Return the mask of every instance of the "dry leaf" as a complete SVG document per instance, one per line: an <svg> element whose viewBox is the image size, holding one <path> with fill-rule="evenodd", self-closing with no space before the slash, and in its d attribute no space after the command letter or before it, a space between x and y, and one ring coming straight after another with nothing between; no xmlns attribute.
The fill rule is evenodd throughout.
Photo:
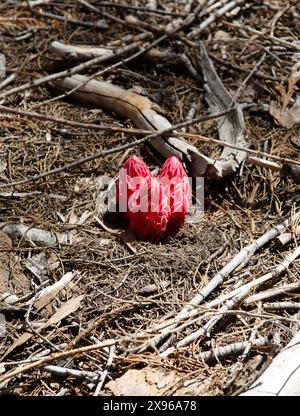
<svg viewBox="0 0 300 416"><path fill-rule="evenodd" d="M24 261L24 264L27 269L31 271L31 272L40 282L41 283L46 280L46 278L49 272L49 268L47 260L47 256L46 252L41 252Z"/></svg>
<svg viewBox="0 0 300 416"><path fill-rule="evenodd" d="M42 328L44 329L50 325L54 325L62 320L72 313L73 313L79 308L80 304L84 297L84 294L79 296L71 299L62 305L46 323Z"/></svg>
<svg viewBox="0 0 300 416"><path fill-rule="evenodd" d="M277 104L276 103L272 101L269 108L270 114L274 117L278 124L288 129L290 129L295 126L295 125L300 124L300 96L297 96L296 100L292 107L288 108L279 108Z"/></svg>
<svg viewBox="0 0 300 416"><path fill-rule="evenodd" d="M152 369L151 367L147 367L141 370L128 370L124 375L117 379L109 382L106 385L115 396L153 396L162 394L163 389L172 386L180 380L180 377L176 375L176 371L168 371L157 369Z"/></svg>
<svg viewBox="0 0 300 416"><path fill-rule="evenodd" d="M115 396L160 396L164 395L168 389L172 395L181 396L200 395L203 389L203 383L195 380L182 380L182 375L174 371L168 371L158 368L145 367L144 369L138 370L128 370L124 375L117 379L107 383L106 386Z"/></svg>
<svg viewBox="0 0 300 416"><path fill-rule="evenodd" d="M0 295L6 293L12 294L19 295L27 294L31 289L30 281L28 277L23 273L19 257L14 254L8 251L2 251L0 254ZM12 242L10 238L6 233L0 232L0 247L5 250L10 250L12 247Z"/></svg>
<svg viewBox="0 0 300 416"><path fill-rule="evenodd" d="M38 298L35 302L34 305L37 311L41 309L46 305L53 299L54 299L57 294L69 284L76 274L75 272L68 272L57 282L52 285L45 288L41 291Z"/></svg>

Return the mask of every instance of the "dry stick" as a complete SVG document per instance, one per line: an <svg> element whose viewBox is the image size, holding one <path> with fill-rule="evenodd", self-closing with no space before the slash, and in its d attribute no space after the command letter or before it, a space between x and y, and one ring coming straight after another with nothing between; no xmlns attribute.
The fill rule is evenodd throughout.
<svg viewBox="0 0 300 416"><path fill-rule="evenodd" d="M144 7L125 5L127 4L117 4L105 2L97 2L97 6L96 7L86 2L85 0L78 0L78 2L84 5L92 10L96 12L99 12L98 6L99 7L119 8L120 9L131 10L139 12L150 13L169 16L182 17L187 17L187 13L169 12L170 11L159 10L155 9L155 10L148 9Z"/></svg>
<svg viewBox="0 0 300 416"><path fill-rule="evenodd" d="M195 29L192 30L188 35L188 37L193 38L197 37L199 34L211 24L229 11L233 10L235 8L245 2L245 0L232 0L227 4L222 7L222 8L218 9L213 13L205 20L200 24L199 28Z"/></svg>
<svg viewBox="0 0 300 416"><path fill-rule="evenodd" d="M112 365L113 360L115 352L115 346L113 345L110 349L108 358L105 370L102 372L100 380L98 383L94 393L94 396L98 396L104 383L108 373L108 370Z"/></svg>
<svg viewBox="0 0 300 416"><path fill-rule="evenodd" d="M235 64L230 62L227 62L210 53L209 56L215 61L221 65L234 70L241 72L249 73L249 70L243 68L238 65ZM262 79L274 81L282 81L282 78L278 77L271 76L267 75L264 74L259 71L257 71L256 73L255 71L255 76Z"/></svg>
<svg viewBox="0 0 300 416"><path fill-rule="evenodd" d="M196 331L180 340L176 345L171 347L167 349L169 343L168 341L159 348L161 352L160 356L165 358L175 351L175 350L188 345L195 341L199 340L199 338L208 337L213 329L220 321L228 311L234 309L249 294L251 288L246 288L241 290L238 294L231 299L225 302L225 303L215 315L202 327ZM179 333L179 327L178 330Z"/></svg>
<svg viewBox="0 0 300 416"><path fill-rule="evenodd" d="M278 238L279 243L280 241L281 246L285 246L286 245L290 242L292 241L293 237L296 237L300 235L300 225L298 225L291 231L293 232L288 232L281 234Z"/></svg>
<svg viewBox="0 0 300 416"><path fill-rule="evenodd" d="M109 131L114 132L119 132L142 135L147 134L153 134L153 131L147 130L106 126L96 124L76 122L65 119L48 116L33 112L25 111L1 105L0 106L0 111L20 115L27 117L40 119L46 121L50 121L59 124L88 129ZM183 137L193 139L224 146L231 147L238 150L243 150L254 155L259 155L280 161L284 163L292 163L296 165L300 165L300 163L291 159L283 158L266 153L249 149L241 148L216 139L205 137L198 134L178 132L172 132L173 136ZM279 170L281 169L281 167L268 161L254 157L250 157L249 162L259 166ZM233 108L221 112L197 118L197 122L207 121L207 120L223 116L235 109ZM85 163L84 158L82 162Z"/></svg>
<svg viewBox="0 0 300 416"><path fill-rule="evenodd" d="M13 73L10 75L1 82L0 83L0 90L4 88L5 87L16 78L16 74L14 73Z"/></svg>
<svg viewBox="0 0 300 416"><path fill-rule="evenodd" d="M95 372L89 371L66 368L58 366L52 365L48 365L43 367L43 370L62 377L73 377L82 379L83 378L90 382L95 383L97 383L99 379L101 372L100 374Z"/></svg>
<svg viewBox="0 0 300 416"><path fill-rule="evenodd" d="M245 30L249 32L265 38L271 41L276 44L284 46L288 48L293 49L297 51L300 51L300 46L284 40L264 33L258 30L245 26L241 26L240 24L228 22L224 22L226 25L241 30Z"/></svg>
<svg viewBox="0 0 300 416"><path fill-rule="evenodd" d="M239 355L244 352L248 345L248 341L243 341L245 342L240 342L234 343L214 349L210 351L206 351L199 354L199 359L206 363L218 360L222 358L226 358L229 356L235 356ZM267 337L260 337L262 338L254 339L251 343L251 349L258 349L269 346L274 345L274 342Z"/></svg>
<svg viewBox="0 0 300 416"><path fill-rule="evenodd" d="M295 309L300 309L300 302L286 301L285 302L281 302L265 303L262 305L263 309L268 310L276 310Z"/></svg>
<svg viewBox="0 0 300 416"><path fill-rule="evenodd" d="M95 23L83 21L75 19L66 18L66 17L62 15L58 15L40 10L34 13L44 17L57 20L62 22L80 26L91 28L96 28L101 29L103 30L108 28L108 27L107 23L101 22L95 22Z"/></svg>
<svg viewBox="0 0 300 416"><path fill-rule="evenodd" d="M218 286L222 284L242 262L246 266L245 260L249 261L251 257L261 248L275 238L285 229L290 225L292 221L296 221L300 216L300 212L299 212L290 219L285 220L283 224L278 225L269 230L260 237L253 243L243 248L227 265L223 267L199 293L172 319L170 324L167 326L163 323L159 325L155 326L155 331L159 330L161 325L162 329L159 335L155 336L144 345L139 351L141 352L145 350L149 347L155 347L171 334L182 322L199 313L197 306L201 304L205 298L209 296ZM297 257L300 255L300 247L293 255ZM237 293L244 288L237 288L240 290Z"/></svg>
<svg viewBox="0 0 300 416"><path fill-rule="evenodd" d="M17 375L25 372L31 369L39 367L49 362L59 359L61 359L79 354L95 351L102 348L108 347L125 342L133 342L129 337L124 337L116 340L111 339L98 343L100 344L86 346L71 350L55 353L52 354L39 360L25 365L17 368L6 373L0 377L0 383L13 377Z"/></svg>
<svg viewBox="0 0 300 416"><path fill-rule="evenodd" d="M235 93L232 99L231 105L228 107L231 107L237 100L241 92L247 83L254 73L256 73L259 68L265 59L266 55L266 53L264 53L261 58L255 65L253 68L248 74L239 87Z"/></svg>
<svg viewBox="0 0 300 416"><path fill-rule="evenodd" d="M245 290L250 290L255 287L259 287L267 282L276 278L283 274L293 262L295 260L300 256L300 246L293 251L293 252L288 254L283 262L278 265L274 270L250 282L243 285L224 295L222 295L215 299L209 302L204 304L203 307L208 310L216 307L220 307L223 303L229 299L231 299L242 291ZM189 320L176 329L179 331L183 330L186 327L194 323L198 319L195 319L197 316L203 314L202 310L195 309L190 312L188 316ZM248 299L244 302L247 303ZM191 318L193 320L191 323Z"/></svg>
<svg viewBox="0 0 300 416"><path fill-rule="evenodd" d="M269 299L286 293L295 291L300 289L300 282L297 282L285 285L284 285L280 287L264 291L251 296L245 301L245 305L249 305L259 301L261 301L265 299Z"/></svg>

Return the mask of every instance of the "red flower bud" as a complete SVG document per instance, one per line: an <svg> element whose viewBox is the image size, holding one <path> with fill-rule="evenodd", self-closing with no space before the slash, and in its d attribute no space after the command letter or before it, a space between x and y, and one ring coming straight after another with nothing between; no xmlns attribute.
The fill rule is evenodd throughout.
<svg viewBox="0 0 300 416"><path fill-rule="evenodd" d="M129 229L141 240L145 241L158 242L161 240L166 229L169 217L169 213L163 209L163 198L164 198L162 186L157 179L152 177L147 180L136 193L138 196L133 200L129 201L128 220L129 218ZM140 203L135 204L136 200Z"/></svg>
<svg viewBox="0 0 300 416"><path fill-rule="evenodd" d="M158 178L154 177L142 159L133 155L126 162L121 170L117 183L117 191L116 198L119 203L120 211L124 212L125 216L129 222L128 227L139 239L146 241L158 242L165 236L174 236L183 225L186 213L191 205L191 190L187 175L180 161L175 157L169 157L163 166Z"/></svg>
<svg viewBox="0 0 300 416"><path fill-rule="evenodd" d="M171 157L166 160L160 172L159 178L163 186L165 195L168 195L170 208L170 214L166 232L166 236L175 236L179 230L184 224L185 216L188 211L188 208L192 205L191 196L191 189L188 177L180 161L175 157Z"/></svg>
<svg viewBox="0 0 300 416"><path fill-rule="evenodd" d="M116 184L116 200L119 205L120 211L127 213L128 211L128 201L130 197L136 190L140 188L144 181L146 179L152 176L152 175L148 167L143 161L142 159L136 156L132 156L128 158L120 172L119 177Z"/></svg>

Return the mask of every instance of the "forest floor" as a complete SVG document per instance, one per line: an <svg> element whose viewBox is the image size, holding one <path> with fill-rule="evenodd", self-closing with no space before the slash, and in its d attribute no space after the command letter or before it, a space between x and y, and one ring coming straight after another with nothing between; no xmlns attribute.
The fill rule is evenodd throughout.
<svg viewBox="0 0 300 416"><path fill-rule="evenodd" d="M299 116L294 116L293 107L300 95L298 79L292 77L300 60L300 19L297 1L236 1L236 7L223 15L215 1L160 1L153 12L149 8L150 1L110 2L122 8L95 1L43 1L29 8L28 2L4 1L0 6L0 51L6 58L6 74L2 74L0 82L11 76L11 82L0 89L0 105L21 111L18 115L0 108L0 208L1 212L0 283L0 391L30 396L57 395L237 395L248 388L299 329L299 307L280 309L270 306L270 301L298 301L300 289L283 291L276 297L246 303L247 297L226 314L209 334L202 335L164 358L160 353L159 346L140 349L144 343L160 331L146 332L151 328L175 317L190 300L244 247L252 243L274 226L281 224L298 210L300 184L283 170L276 171L245 163L236 174L205 184L205 209L200 219L194 221L192 214L177 236L161 244L138 241L124 231L121 223L97 216L98 181L103 175L115 178L127 157L134 155L142 156L152 169L160 164L145 145L114 153L39 179L11 185L101 151L135 139L126 133L76 127L25 115L24 111L38 113L50 117L109 126L134 128L132 122L97 108L89 108L69 98L61 98L45 83L14 92L14 88L76 65L58 57L51 48L52 41L101 47L133 42L126 36L152 32L152 41L167 33L171 22L190 13L195 19L176 34L167 36L156 48L165 53L186 54L197 69L198 50L183 40L208 17L212 21L192 39L202 40L224 85L232 96L243 83L238 102L249 105L244 108L245 130L252 149L300 162ZM192 105L197 104L197 116L208 114L203 85L192 76L182 62L152 61L143 56L107 70L101 79L146 96L162 108L166 117L174 124L185 121ZM291 225L292 240L284 245L276 238L259 250L210 294L204 302L209 302L273 270L298 246L296 224ZM170 347L202 327L219 309L205 308L204 304L197 319L172 334L169 340ZM257 292L299 282L300 264L295 260L286 272L264 285L257 288ZM218 139L217 122L213 119L188 127L187 131ZM205 362L201 353L229 345L234 353ZM221 147L190 140L206 155L218 158ZM30 236L32 228L68 239L67 243ZM271 103L282 110L289 109L293 121L272 117ZM85 74L91 75L112 64L106 63L86 69ZM55 291L52 285L64 276L67 281ZM267 339L263 347L256 346L253 339ZM238 353L231 344L247 342ZM260 67L244 82L264 54ZM196 5L203 3L200 13L193 15ZM47 297L43 289L52 288ZM28 226L23 233L20 225ZM255 287L247 296L255 294Z"/></svg>

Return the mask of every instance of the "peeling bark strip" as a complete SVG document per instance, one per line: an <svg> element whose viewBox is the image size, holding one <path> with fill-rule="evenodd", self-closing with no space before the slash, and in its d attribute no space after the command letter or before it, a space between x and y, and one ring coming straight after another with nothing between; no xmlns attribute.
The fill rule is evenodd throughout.
<svg viewBox="0 0 300 416"><path fill-rule="evenodd" d="M236 109L224 117L218 120L219 139L228 143L240 146L241 147L248 148L249 144L245 137L245 130L244 119L241 107L238 103L234 103L234 98L229 93L224 86L216 71L212 62L208 55L206 50L202 42L199 42L200 50L201 66L205 83L204 86L206 93L205 98L209 106L210 113L214 113L216 111L223 111L228 109L234 104ZM221 155L221 159L229 161L227 167L228 171L222 172L222 176L236 171L246 157L246 153L242 151L232 149L228 147L224 147Z"/></svg>

